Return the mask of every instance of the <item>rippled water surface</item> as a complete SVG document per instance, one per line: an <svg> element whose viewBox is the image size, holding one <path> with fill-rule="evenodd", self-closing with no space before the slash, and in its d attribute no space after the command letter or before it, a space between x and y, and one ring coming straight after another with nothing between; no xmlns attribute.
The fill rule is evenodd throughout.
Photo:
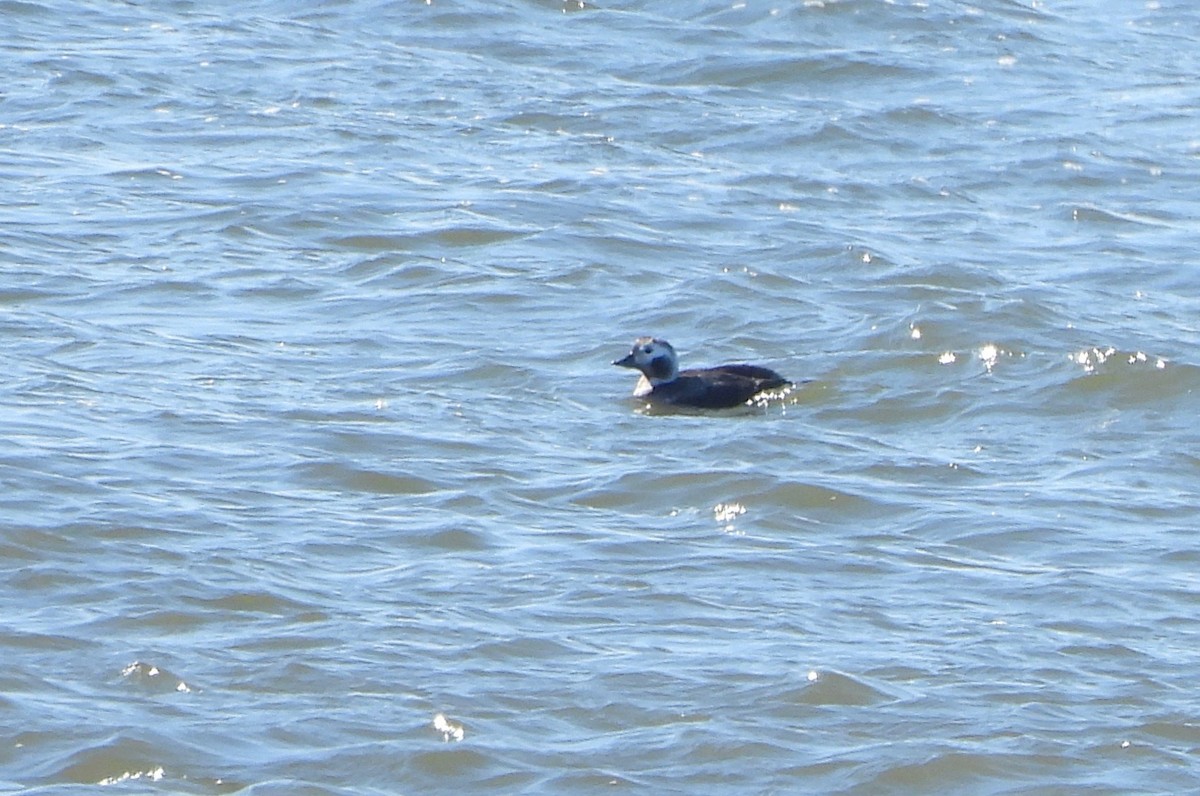
<svg viewBox="0 0 1200 796"><path fill-rule="evenodd" d="M1200 9L1191 2L674 2L412 2L79 4L1 0L0 176L0 344L7 373L0 385L0 656L0 788L6 792L243 793L1179 793L1200 789L1200 602L1199 369ZM631 397L632 373L609 366L642 333L670 338L689 366L741 360L772 366L801 383L765 408L714 413L649 411Z"/></svg>

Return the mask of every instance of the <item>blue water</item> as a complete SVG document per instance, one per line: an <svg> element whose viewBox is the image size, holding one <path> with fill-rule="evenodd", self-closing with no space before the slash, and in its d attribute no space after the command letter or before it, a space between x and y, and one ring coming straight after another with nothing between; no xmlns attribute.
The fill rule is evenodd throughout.
<svg viewBox="0 0 1200 796"><path fill-rule="evenodd" d="M1200 787L1192 675L1200 661L1197 517L1200 276L1196 269L1200 9L1187 3L929 2L688 3L342 2L303 8L266 0L235 5L1 2L0 176L0 349L9 372L0 385L0 657L0 788L6 792L253 793L1183 793ZM750 360L796 379L791 395L761 408L718 413L651 412L631 396L635 373L609 366L643 333L671 339L687 366Z"/></svg>

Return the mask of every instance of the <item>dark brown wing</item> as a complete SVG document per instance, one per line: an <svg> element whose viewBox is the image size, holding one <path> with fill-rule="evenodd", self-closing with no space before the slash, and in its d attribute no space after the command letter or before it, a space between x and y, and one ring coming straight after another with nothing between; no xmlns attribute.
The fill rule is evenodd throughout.
<svg viewBox="0 0 1200 796"><path fill-rule="evenodd" d="M676 405L713 409L730 408L744 404L761 391L785 386L789 382L778 374L767 369L748 365L736 365L710 369L683 371L676 380L656 387L651 394L652 398Z"/></svg>
<svg viewBox="0 0 1200 796"><path fill-rule="evenodd" d="M757 390L773 389L785 386L792 382L771 369L759 366L737 363L739 364L729 364L710 369L708 373L719 374L722 378L726 375L753 380L758 383Z"/></svg>

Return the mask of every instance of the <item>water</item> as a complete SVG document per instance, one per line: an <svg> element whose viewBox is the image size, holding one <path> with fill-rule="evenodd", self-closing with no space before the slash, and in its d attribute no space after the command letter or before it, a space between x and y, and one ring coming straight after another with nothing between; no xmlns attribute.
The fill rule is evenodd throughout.
<svg viewBox="0 0 1200 796"><path fill-rule="evenodd" d="M0 782L5 792L352 793L473 792L1178 793L1200 788L1193 674L1200 662L1197 411L1197 135L1200 12L1189 3L843 2L805 3L328 3L305 9L269 0L232 5L2 2L4 87L0 100L0 334L8 375L0 388L3 713ZM608 364L647 332L672 339L687 366L753 360L806 382L767 409L716 414L646 412L630 397L633 375Z"/></svg>

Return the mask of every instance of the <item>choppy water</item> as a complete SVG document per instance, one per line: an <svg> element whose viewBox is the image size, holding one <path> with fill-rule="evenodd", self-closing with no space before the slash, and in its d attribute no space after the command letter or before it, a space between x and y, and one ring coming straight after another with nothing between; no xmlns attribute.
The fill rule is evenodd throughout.
<svg viewBox="0 0 1200 796"><path fill-rule="evenodd" d="M1198 448L1200 275L1193 262L1200 223L1200 9L1190 2L647 2L217 3L83 4L4 0L0 109L0 344L7 373L1 387L0 787L9 792L356 793L480 792L863 793L1180 793L1200 788ZM608 364L647 332L670 338L690 365L753 360L808 382L766 410L713 415L646 413L628 397L634 377Z"/></svg>

